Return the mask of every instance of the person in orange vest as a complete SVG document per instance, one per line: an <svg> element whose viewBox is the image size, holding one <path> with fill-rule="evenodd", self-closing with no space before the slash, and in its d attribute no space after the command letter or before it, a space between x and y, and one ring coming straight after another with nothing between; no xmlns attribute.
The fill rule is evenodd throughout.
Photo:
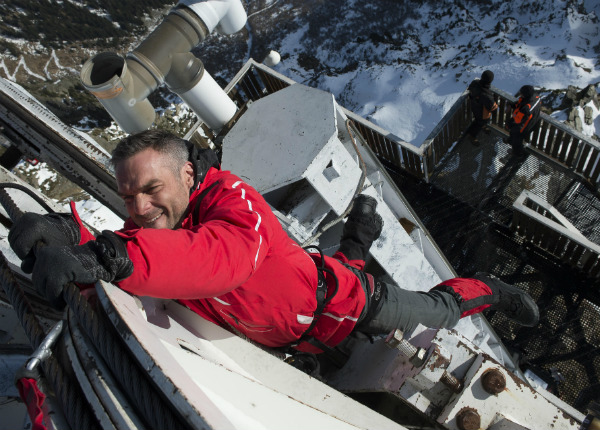
<svg viewBox="0 0 600 430"><path fill-rule="evenodd" d="M508 143L513 147L513 155L517 156L521 156L525 154L523 140L529 137L530 133L539 120L541 107L540 98L535 92L533 86L529 85L524 85L518 92L519 97L517 101L513 106L512 116L507 122L506 128L509 130L509 136Z"/></svg>
<svg viewBox="0 0 600 430"><path fill-rule="evenodd" d="M471 82L468 88L471 105L471 109L473 117L473 121L465 131L463 136L469 136L472 143L476 146L480 145L477 136L481 129L490 123L492 112L499 107L494 100L494 96L490 88L494 77L493 71L485 70L482 74L480 79L476 79Z"/></svg>

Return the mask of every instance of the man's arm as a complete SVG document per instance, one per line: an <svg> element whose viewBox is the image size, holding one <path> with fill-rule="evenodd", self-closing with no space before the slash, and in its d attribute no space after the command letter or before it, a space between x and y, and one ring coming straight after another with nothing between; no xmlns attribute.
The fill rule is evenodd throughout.
<svg viewBox="0 0 600 430"><path fill-rule="evenodd" d="M197 209L198 225L192 225L192 220L197 215L191 214L184 222L184 227L176 230L158 229L142 229L118 232L119 236L126 241L126 249L134 268L132 275L117 284L122 288L134 294L163 298L194 299L219 296L234 289L246 281L258 268L267 255L275 230L279 225L265 200L250 186L227 172L220 172L206 180L199 192L209 187L217 180L221 182L204 196ZM198 200L193 199L189 207L194 209Z"/></svg>

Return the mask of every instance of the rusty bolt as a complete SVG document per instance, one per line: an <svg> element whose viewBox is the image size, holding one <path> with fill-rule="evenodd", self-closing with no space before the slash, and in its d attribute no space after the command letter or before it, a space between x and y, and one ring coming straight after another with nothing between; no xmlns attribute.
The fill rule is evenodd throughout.
<svg viewBox="0 0 600 430"><path fill-rule="evenodd" d="M461 409L456 416L456 421L457 425L460 430L480 430L481 420L480 416L476 409L466 407Z"/></svg>
<svg viewBox="0 0 600 430"><path fill-rule="evenodd" d="M440 380L441 382L453 391L457 393L459 393L462 389L462 384L459 380L449 373L450 372L445 371L442 376Z"/></svg>
<svg viewBox="0 0 600 430"><path fill-rule="evenodd" d="M387 336L385 343L389 348L395 348L402 352L407 357L408 357L411 364L416 367L422 366L425 361L427 351L423 348L412 345L408 340L404 339L404 334L400 329L396 329Z"/></svg>
<svg viewBox="0 0 600 430"><path fill-rule="evenodd" d="M485 391L491 394L497 395L505 390L506 386L506 381L505 377L501 371L495 368L491 368L484 372L481 378L482 385Z"/></svg>

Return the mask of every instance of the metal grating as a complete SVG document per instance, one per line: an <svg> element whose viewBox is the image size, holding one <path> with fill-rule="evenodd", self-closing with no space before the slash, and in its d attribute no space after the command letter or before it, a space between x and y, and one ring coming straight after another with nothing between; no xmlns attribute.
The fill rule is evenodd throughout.
<svg viewBox="0 0 600 430"><path fill-rule="evenodd" d="M490 134L479 133L480 146L462 142L453 146L453 141L469 119L461 98L445 124L443 120L438 127L443 133L432 133L432 149L425 151L435 159L420 156L401 143L396 142L402 152L402 162L388 156L387 147L377 146L382 137L370 123L362 132L457 272L462 276L468 276L478 271L487 271L529 292L539 305L542 318L538 328L523 328L513 323L497 312L488 311L486 315L508 348L521 357L522 369L530 368L549 383L548 389L566 402L583 411L591 400L600 400L600 340L600 287L597 279L589 279L584 272L567 265L559 259L517 237L509 228L512 218L512 204L523 190L531 191L554 206L591 241L600 244L600 199L591 183L597 179L595 164L600 150L582 136L573 135L563 126L547 118L542 121L542 131L536 130L531 137L536 151L523 160L517 160L509 156L509 146L502 141L503 135L493 128ZM255 100L290 84L260 64L255 66L235 87L236 96L244 100ZM495 89L501 107L493 116L494 127L502 127L509 95ZM541 138L548 130L578 144L560 146L560 138L553 147ZM433 162L441 158L430 175ZM427 169L425 174L421 168L422 161ZM429 184L420 178L430 178Z"/></svg>
<svg viewBox="0 0 600 430"><path fill-rule="evenodd" d="M598 191L587 184L579 182L575 182L567 191L563 200L555 204L562 214L566 217L590 240L595 243L600 243L600 223L597 221L600 220L600 200L598 197Z"/></svg>
<svg viewBox="0 0 600 430"><path fill-rule="evenodd" d="M535 153L520 160L510 157L510 147L502 141L503 135L493 130L489 135L480 132L478 147L467 141L458 143L439 163L428 184L390 166L391 175L460 276L468 276L478 271L487 271L529 292L539 305L542 319L538 327L525 329L510 321L502 313L487 311L486 316L507 347L520 357L521 367L530 369L549 383L549 390L571 405L583 411L591 400L597 400L600 392L600 290L596 280L589 279L584 272L568 266L557 258L515 236L509 227L512 217L512 205L522 190L529 190L552 204L591 240L600 244L600 200L597 192L568 170Z"/></svg>

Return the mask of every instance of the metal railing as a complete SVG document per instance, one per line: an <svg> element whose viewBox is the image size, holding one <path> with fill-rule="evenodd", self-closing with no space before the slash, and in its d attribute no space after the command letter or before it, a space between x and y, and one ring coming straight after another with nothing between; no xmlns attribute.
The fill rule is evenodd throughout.
<svg viewBox="0 0 600 430"><path fill-rule="evenodd" d="M585 180L596 186L600 180L600 143L582 134L548 115L541 113L540 120L531 133L527 141L529 149L537 154L557 162ZM426 154L427 172L432 172L437 164L453 145L472 120L468 96L465 92L457 101L432 132L423 145ZM492 113L491 123L497 130L504 131L507 121L511 116L512 111L511 104L516 101L515 97L499 89L491 87L499 108Z"/></svg>
<svg viewBox="0 0 600 430"><path fill-rule="evenodd" d="M523 191L513 205L513 219L510 227L514 232L538 247L548 252L568 264L585 272L589 277L600 278L600 246L588 240L565 218L551 205L539 197L527 191Z"/></svg>
<svg viewBox="0 0 600 430"><path fill-rule="evenodd" d="M465 90L420 147L404 141L398 137L348 110L344 109L347 116L353 120L366 142L380 159L418 178L428 182L434 170L443 157L448 153L472 120L468 94ZM529 141L530 149L561 164L595 185L600 181L600 144L543 113L539 122L532 132ZM224 90L240 107L251 101L255 101L295 83L293 80L250 58ZM511 116L511 103L516 100L513 96L499 89L492 87L499 108L493 112L491 120L496 129L503 131L507 120Z"/></svg>

